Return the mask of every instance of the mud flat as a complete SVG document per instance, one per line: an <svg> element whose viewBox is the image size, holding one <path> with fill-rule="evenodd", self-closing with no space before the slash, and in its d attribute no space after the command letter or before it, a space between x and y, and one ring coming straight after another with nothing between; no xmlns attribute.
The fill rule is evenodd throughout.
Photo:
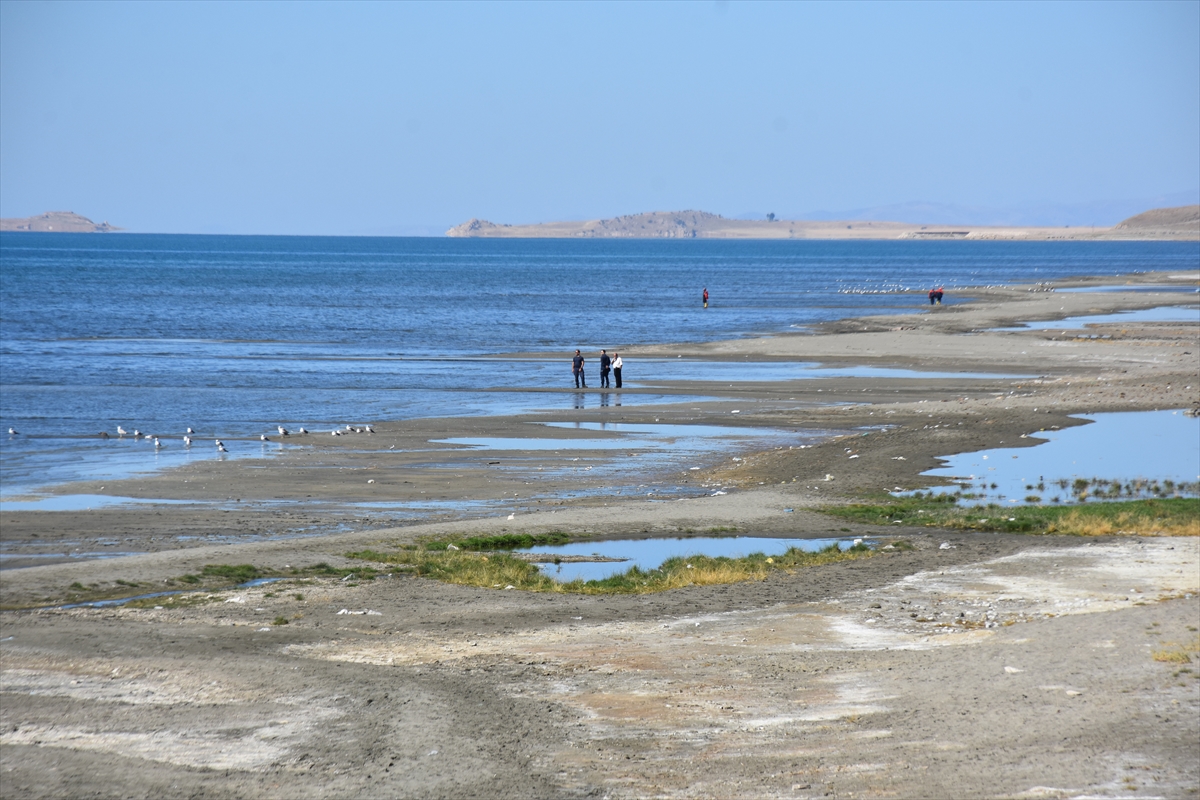
<svg viewBox="0 0 1200 800"><path fill-rule="evenodd" d="M622 351L629 368L648 358L937 370L963 377L883 379L848 376L769 380L643 382L641 391L679 394L678 404L601 406L508 418L419 420L375 425L373 434L311 438L268 462L207 462L137 480L54 487L51 496L91 494L188 501L169 505L125 503L91 511L3 511L4 553L9 563L62 562L0 571L1 773L5 797L452 797L1197 796L1200 690L1195 663L1200 623L1200 543L1194 538L973 535L845 523L813 509L884 489L927 487L938 456L1000 446L1035 445L1029 433L1080 424L1077 413L1194 408L1200 401L1200 316L1196 322L1124 322L1078 330L996 330L1016 323L1196 303L1180 292L1052 292L1043 286L978 289L973 301L915 316L850 319L807 334ZM914 545L853 561L770 575L766 580L639 595L562 595L454 586L393 571L365 581L348 551L399 546L433 534L567 531L575 539L696 535L715 530L812 538L865 537ZM672 457L639 445L599 451L581 445L599 433L543 422L715 425L828 435ZM74 583L142 594L215 563L280 570L322 563L340 572L107 608L31 608L64 601ZM561 440L560 449L483 450L431 440L464 437L523 438L531 431ZM1135 285L1197 284L1192 275L1129 275ZM70 556L71 548L139 553L93 561Z"/></svg>

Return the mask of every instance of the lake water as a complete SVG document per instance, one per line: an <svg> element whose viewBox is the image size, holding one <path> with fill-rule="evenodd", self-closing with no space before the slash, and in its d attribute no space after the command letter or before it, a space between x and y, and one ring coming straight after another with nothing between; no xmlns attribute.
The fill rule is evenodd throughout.
<svg viewBox="0 0 1200 800"><path fill-rule="evenodd" d="M594 357L598 350L669 341L700 341L780 331L851 315L925 311L929 285L961 286L1034 282L1073 276L1198 268L1200 259L1193 243L1143 243L583 241L0 233L0 432L13 426L21 435L0 437L0 488L8 495L24 486L168 467L212 452L105 447L91 436L123 426L177 438L189 424L204 435L238 440L284 425L327 429L343 423L587 407L592 402L570 392L569 354L578 346ZM652 366L654 377L705 378L707 365L684 362L676 367ZM498 360L496 354L521 351L562 354L561 362ZM624 376L634 387L652 374L628 352ZM563 389L561 396L513 392L526 387ZM626 394L622 404L661 402L662 398ZM274 449L241 448L234 456L264 457ZM710 290L711 308L700 309L700 289Z"/></svg>

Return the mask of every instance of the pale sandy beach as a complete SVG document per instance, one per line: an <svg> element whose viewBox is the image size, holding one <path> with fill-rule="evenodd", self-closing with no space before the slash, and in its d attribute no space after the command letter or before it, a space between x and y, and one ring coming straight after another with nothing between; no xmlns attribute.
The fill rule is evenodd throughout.
<svg viewBox="0 0 1200 800"><path fill-rule="evenodd" d="M814 509L885 489L927 487L938 457L1000 446L1034 446L1028 434L1083 424L1074 414L1200 407L1200 311L1183 323L1122 321L1088 328L1007 329L1020 323L1176 305L1196 310L1196 294L1167 291L1058 292L1072 285L1198 286L1200 274L1159 273L971 290L971 301L911 315L850 319L791 335L621 350L631 374L641 359L695 359L695 380L652 381L630 393L679 395L678 403L597 406L527 415L376 423L371 434L299 437L275 459L199 463L139 479L63 485L52 493L190 501L171 505L127 504L89 511L4 511L6 567L0 574L1 782L4 797L1194 797L1200 794L1200 667L1153 656L1194 647L1200 625L1200 542L1191 537L1081 537L974 534L843 522ZM193 606L57 609L74 584L141 593L212 564L354 567L348 551L396 546L435 534L563 531L578 539L695 535L719 529L746 535L907 539L916 549L769 576L765 581L680 589L649 595L565 595L459 587L397 572L371 582L333 578L221 591ZM540 422L701 424L825 433L812 447L773 446L655 461L635 444L600 458L570 443L597 433ZM706 362L798 362L952 373L938 378L831 377L727 382L704 376ZM555 450L481 450L431 441L454 437L522 437L532 429L563 440ZM93 561L62 555L107 548L138 554Z"/></svg>

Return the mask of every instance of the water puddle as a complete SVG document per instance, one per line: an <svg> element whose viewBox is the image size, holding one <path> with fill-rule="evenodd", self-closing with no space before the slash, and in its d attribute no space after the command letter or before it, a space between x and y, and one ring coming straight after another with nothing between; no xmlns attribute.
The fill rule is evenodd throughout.
<svg viewBox="0 0 1200 800"><path fill-rule="evenodd" d="M1060 330L1064 331L1081 329L1089 325L1114 323L1155 322L1200 322L1200 308L1185 306L1166 306L1153 308L1096 315L1069 317L1055 321L1038 321L1025 323L1018 326L992 329L1001 331L1016 330Z"/></svg>
<svg viewBox="0 0 1200 800"><path fill-rule="evenodd" d="M952 478L959 484L929 489L937 494L960 493L962 502L974 505L988 504L1064 503L1157 497L1200 495L1200 418L1186 416L1180 411L1168 411L1106 413L1084 416L1092 424L1029 435L1029 439L1046 441L1033 447L995 449L944 457L947 465L922 474Z"/></svg>
<svg viewBox="0 0 1200 800"><path fill-rule="evenodd" d="M599 580L622 573L634 566L644 570L656 569L669 558L688 556L742 557L755 553L779 556L792 547L808 552L816 552L836 543L843 550L853 545L853 539L803 539L727 536L722 537L686 537L667 539L660 538L577 543L534 547L521 552L564 557L597 557L611 560L596 562L541 563L537 565L544 574L560 582Z"/></svg>
<svg viewBox="0 0 1200 800"><path fill-rule="evenodd" d="M69 494L39 497L28 499L17 499L9 500L0 498L0 511L81 511L125 505L140 504L173 505L191 504L195 501L182 500L150 499L90 494Z"/></svg>
<svg viewBox="0 0 1200 800"><path fill-rule="evenodd" d="M748 428L725 426L675 424L640 424L585 422L545 423L545 427L591 431L610 434L602 438L494 437L457 437L433 440L438 443L463 445L483 450L543 451L560 452L578 450L608 450L617 451L634 449L669 450L677 454L698 452L719 449L721 444L740 444L780 438L792 438L805 443L814 443L830 436L828 431Z"/></svg>

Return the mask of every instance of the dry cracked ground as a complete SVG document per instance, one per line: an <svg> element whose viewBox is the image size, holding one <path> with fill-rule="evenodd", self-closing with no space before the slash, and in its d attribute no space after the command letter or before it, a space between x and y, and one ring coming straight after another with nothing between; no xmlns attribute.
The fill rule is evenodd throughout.
<svg viewBox="0 0 1200 800"><path fill-rule="evenodd" d="M5 797L948 797L1194 797L1200 794L1200 683L1192 663L1200 633L1200 542L1193 538L1087 539L953 536L914 539L918 549L776 576L764 582L635 597L548 595L475 590L401 576L355 586L335 580L219 592L185 608L47 610L5 615L0 783Z"/></svg>

